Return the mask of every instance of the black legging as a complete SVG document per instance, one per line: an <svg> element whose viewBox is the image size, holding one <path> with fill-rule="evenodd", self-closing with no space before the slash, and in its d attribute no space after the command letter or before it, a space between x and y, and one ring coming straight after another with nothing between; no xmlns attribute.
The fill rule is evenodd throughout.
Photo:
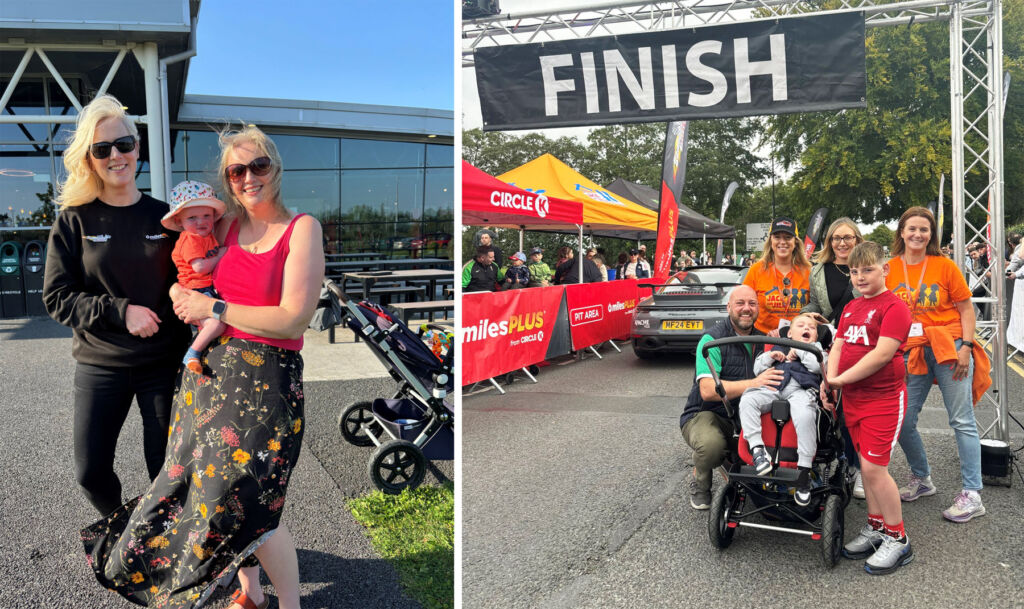
<svg viewBox="0 0 1024 609"><path fill-rule="evenodd" d="M122 505L121 484L113 468L117 440L134 398L138 401L143 423L144 453L150 480L155 478L163 465L171 407L177 373L177 363L166 363L134 367L108 367L77 363L74 381L74 446L76 479L87 499L104 516Z"/></svg>

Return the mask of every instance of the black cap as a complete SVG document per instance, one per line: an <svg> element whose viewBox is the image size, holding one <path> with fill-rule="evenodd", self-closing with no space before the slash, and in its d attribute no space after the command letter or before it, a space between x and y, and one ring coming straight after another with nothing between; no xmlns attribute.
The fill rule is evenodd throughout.
<svg viewBox="0 0 1024 609"><path fill-rule="evenodd" d="M529 255L539 254L543 254L543 249L538 247L534 247L536 248L531 249L529 253Z"/></svg>
<svg viewBox="0 0 1024 609"><path fill-rule="evenodd" d="M632 255L637 255L641 252L639 251L641 250L634 248L630 250L629 249L629 254Z"/></svg>
<svg viewBox="0 0 1024 609"><path fill-rule="evenodd" d="M795 221L790 218L784 217L779 217L772 223L771 230L771 234L780 233L786 233L794 236L798 236L797 225Z"/></svg>

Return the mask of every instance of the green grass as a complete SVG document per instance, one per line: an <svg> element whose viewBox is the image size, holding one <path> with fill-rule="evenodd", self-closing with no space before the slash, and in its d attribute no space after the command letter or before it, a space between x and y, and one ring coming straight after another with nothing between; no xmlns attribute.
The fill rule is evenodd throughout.
<svg viewBox="0 0 1024 609"><path fill-rule="evenodd" d="M411 492L407 490L400 495L387 495L378 491L349 501L348 506L356 520L365 526L372 543L377 552L395 567L406 594L427 609L454 609L454 497L452 483L441 486L422 486Z"/></svg>

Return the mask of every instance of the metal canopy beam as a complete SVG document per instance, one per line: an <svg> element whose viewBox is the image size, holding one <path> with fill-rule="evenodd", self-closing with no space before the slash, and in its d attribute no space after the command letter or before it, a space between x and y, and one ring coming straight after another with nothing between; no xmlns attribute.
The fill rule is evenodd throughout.
<svg viewBox="0 0 1024 609"><path fill-rule="evenodd" d="M867 27L883 27L949 20L950 36L953 232L954 258L966 277L972 277L965 267L966 243L976 241L989 245L991 281L983 284L985 294L974 301L991 305L991 319L978 321L978 340L988 348L993 362L993 385L977 406L980 433L1008 442L1006 313L1003 196L1003 89L1001 0L914 0L890 2L871 0L841 0L835 9L823 10L804 0L682 0L655 2L603 0L555 10L500 15L463 21L463 66L473 66L473 51L482 47L541 42L754 21L773 18L863 11ZM984 224L971 224L969 217L986 217ZM991 414L991 422L986 425L981 417Z"/></svg>

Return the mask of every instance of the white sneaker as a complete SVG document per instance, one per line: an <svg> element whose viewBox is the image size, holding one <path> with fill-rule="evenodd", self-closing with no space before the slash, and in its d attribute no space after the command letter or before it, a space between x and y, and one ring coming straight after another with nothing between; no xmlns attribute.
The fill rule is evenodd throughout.
<svg viewBox="0 0 1024 609"><path fill-rule="evenodd" d="M955 499L954 504L942 513L944 518L953 522L960 523L966 522L977 516L983 516L986 512L981 500L980 495L977 491L963 490Z"/></svg>
<svg viewBox="0 0 1024 609"><path fill-rule="evenodd" d="M865 561L865 570L869 573L875 575L887 574L912 561L913 553L908 536L901 542L888 535L883 535L881 546Z"/></svg>
<svg viewBox="0 0 1024 609"><path fill-rule="evenodd" d="M865 499L865 493L863 483L862 474L860 470L857 470L855 473L853 489L852 494L853 497L859 499Z"/></svg>
<svg viewBox="0 0 1024 609"><path fill-rule="evenodd" d="M905 502L911 502L923 496L928 496L936 494L936 488L931 480L930 475L923 478L911 475L906 485L899 489L901 500Z"/></svg>
<svg viewBox="0 0 1024 609"><path fill-rule="evenodd" d="M881 546L885 536L882 531L874 529L869 523L862 528L857 537L845 544L842 550L842 555L849 559L857 559L869 557Z"/></svg>

